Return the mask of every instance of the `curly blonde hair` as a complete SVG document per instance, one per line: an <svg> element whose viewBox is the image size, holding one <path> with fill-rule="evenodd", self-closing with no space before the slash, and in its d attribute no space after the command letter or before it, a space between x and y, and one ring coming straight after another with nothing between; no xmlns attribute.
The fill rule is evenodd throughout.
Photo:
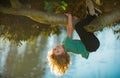
<svg viewBox="0 0 120 78"><path fill-rule="evenodd" d="M48 52L47 58L48 58L49 65L52 73L58 76L61 76L62 75L67 71L70 64L70 56L66 51L65 54L60 55L56 55L53 53L53 49L52 51Z"/></svg>

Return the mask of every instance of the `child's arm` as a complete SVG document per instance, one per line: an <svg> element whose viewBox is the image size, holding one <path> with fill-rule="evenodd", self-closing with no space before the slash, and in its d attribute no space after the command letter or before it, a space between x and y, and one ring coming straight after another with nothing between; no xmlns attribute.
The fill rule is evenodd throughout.
<svg viewBox="0 0 120 78"><path fill-rule="evenodd" d="M65 14L68 16L68 20L67 29L67 35L70 39L72 36L73 30L74 30L72 22L72 15L70 14Z"/></svg>

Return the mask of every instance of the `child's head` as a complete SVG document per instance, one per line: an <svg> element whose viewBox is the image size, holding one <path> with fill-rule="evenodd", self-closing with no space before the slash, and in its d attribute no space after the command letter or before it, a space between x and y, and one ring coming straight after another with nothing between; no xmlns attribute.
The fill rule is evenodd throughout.
<svg viewBox="0 0 120 78"><path fill-rule="evenodd" d="M58 50L62 47L59 47L60 45L58 47L54 48L49 52L48 51L48 56L47 56L49 63L52 74L53 73L58 76L62 75L67 71L70 64L70 57L68 53L66 52L60 52L60 53L58 52L62 50Z"/></svg>

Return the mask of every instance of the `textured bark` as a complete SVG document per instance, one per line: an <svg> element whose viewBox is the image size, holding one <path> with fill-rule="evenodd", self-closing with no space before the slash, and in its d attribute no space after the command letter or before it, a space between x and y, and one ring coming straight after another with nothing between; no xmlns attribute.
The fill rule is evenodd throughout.
<svg viewBox="0 0 120 78"><path fill-rule="evenodd" d="M85 29L89 31L90 32L94 32L102 29L107 26L111 26L109 25L113 26L118 23L120 23L120 7L116 8L110 12L106 14L104 14L93 20L90 24L85 27Z"/></svg>

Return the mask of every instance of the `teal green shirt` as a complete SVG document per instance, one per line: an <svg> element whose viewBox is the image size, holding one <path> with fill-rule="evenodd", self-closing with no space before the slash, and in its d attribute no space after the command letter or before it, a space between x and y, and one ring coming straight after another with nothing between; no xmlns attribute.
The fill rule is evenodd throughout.
<svg viewBox="0 0 120 78"><path fill-rule="evenodd" d="M87 59L89 55L89 53L86 49L84 45L81 40L74 40L68 37L66 37L63 42L62 44L64 48L64 49L66 52L70 52L78 54L79 54L83 55L81 56Z"/></svg>

